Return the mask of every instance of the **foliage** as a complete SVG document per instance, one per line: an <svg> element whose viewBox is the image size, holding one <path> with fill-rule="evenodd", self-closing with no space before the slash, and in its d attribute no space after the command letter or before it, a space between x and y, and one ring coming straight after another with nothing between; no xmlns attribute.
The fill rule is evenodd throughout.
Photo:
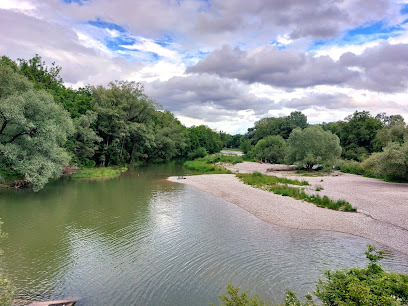
<svg viewBox="0 0 408 306"><path fill-rule="evenodd" d="M239 134L235 134L237 135L227 135L227 136L224 142L224 146L227 148L239 148L241 144L241 141L243 136Z"/></svg>
<svg viewBox="0 0 408 306"><path fill-rule="evenodd" d="M341 149L338 137L330 132L328 131L324 131L320 126L312 126L303 130L299 129L293 130L287 142L287 149L285 161L290 164L296 163L310 170L314 165L321 164L328 164L333 162L341 155Z"/></svg>
<svg viewBox="0 0 408 306"><path fill-rule="evenodd" d="M208 153L206 149L202 147L200 147L195 150L196 151L190 152L188 153L188 157L189 159L193 159L205 157Z"/></svg>
<svg viewBox="0 0 408 306"><path fill-rule="evenodd" d="M349 160L351 161L343 161L339 162L336 166L340 171L347 173L360 175L364 175L365 173L364 169L361 167L361 163L353 160Z"/></svg>
<svg viewBox="0 0 408 306"><path fill-rule="evenodd" d="M336 201L332 200L326 196L321 197L320 195L309 195L303 190L289 185L305 186L310 185L305 181L294 180L272 176L264 175L258 172L255 172L251 174L236 174L239 179L240 179L245 183L254 187L270 191L283 196L288 196L298 200L303 200L307 202L312 203L319 207L323 207L335 210L340 210L342 211L353 212L357 210L348 202L344 200L338 200Z"/></svg>
<svg viewBox="0 0 408 306"><path fill-rule="evenodd" d="M194 151L201 147L206 149L207 152L211 154L219 152L222 149L223 145L220 134L215 132L209 128L203 125L195 126L188 128L188 136L190 143L190 151Z"/></svg>
<svg viewBox="0 0 408 306"><path fill-rule="evenodd" d="M266 138L259 140L255 146L254 153L256 159L259 160L269 161L271 163L283 163L285 155L286 143L284 139L280 136L274 135L276 136L267 136Z"/></svg>
<svg viewBox="0 0 408 306"><path fill-rule="evenodd" d="M240 288L238 287L234 287L230 282L227 286L227 292L224 294L217 297L221 300L221 301L220 305L229 306L259 306L266 305L266 303L261 300L260 300L259 296L255 295L252 297L248 297L248 291L244 291L240 293L239 292Z"/></svg>
<svg viewBox="0 0 408 306"><path fill-rule="evenodd" d="M72 178L94 178L99 177L114 176L118 175L122 172L121 169L115 169L108 167L96 167L98 168L83 169L78 172L71 175Z"/></svg>
<svg viewBox="0 0 408 306"><path fill-rule="evenodd" d="M94 156L95 152L98 148L98 144L102 141L102 138L97 135L95 131L92 127L92 125L97 119L97 114L89 110L85 114L74 119L75 132L71 139L73 155L76 161L79 165L88 166L94 166L95 162L91 163L90 159Z"/></svg>
<svg viewBox="0 0 408 306"><path fill-rule="evenodd" d="M331 272L327 271L325 280L319 280L315 292L316 296L326 305L404 305L408 303L408 275L385 272L381 266L376 263L382 258L382 252L377 252L375 247L369 245L366 256L369 261L368 266L362 269L355 268Z"/></svg>
<svg viewBox="0 0 408 306"><path fill-rule="evenodd" d="M383 251L377 251L374 246L368 244L368 249L365 254L370 263L365 268L361 269L353 268L345 270L329 271L325 271L325 279L319 279L314 293L323 305L372 305L385 306L408 305L408 275L402 274L385 272L377 262L383 258ZM266 305L256 294L253 298L248 298L246 290L239 295L239 289L228 283L226 294L219 296L222 302L220 305ZM294 292L287 290L285 300L281 305L288 306L312 306L316 305L311 294L307 294L305 302L300 301Z"/></svg>
<svg viewBox="0 0 408 306"><path fill-rule="evenodd" d="M385 178L390 180L399 181L408 181L408 142L401 144L393 142L387 145L382 152L374 153L366 160L362 164L362 168L367 172L371 172L376 176Z"/></svg>
<svg viewBox="0 0 408 306"><path fill-rule="evenodd" d="M21 174L25 179L31 183L35 191L40 189L47 183L49 179L59 177L62 173L63 166L68 164L70 158L63 148L69 135L73 133L74 128L68 113L59 105L54 102L52 96L43 91L35 91L28 80L14 72L8 66L0 67L0 156L9 164L11 169Z"/></svg>
<svg viewBox="0 0 408 306"><path fill-rule="evenodd" d="M361 160L366 155L374 151L374 140L378 132L383 126L381 121L372 117L368 111L357 112L357 111L345 118L346 121L329 124L330 131L339 137L341 146L343 147L343 157L347 159Z"/></svg>
<svg viewBox="0 0 408 306"><path fill-rule="evenodd" d="M154 142L153 120L156 104L143 93L143 86L139 83L122 81L110 82L107 88L100 86L93 89L95 104L95 109L98 114L96 126L99 136L103 138L102 145L97 154L102 165L119 164L128 163L140 156L145 156L144 149L152 146Z"/></svg>
<svg viewBox="0 0 408 306"><path fill-rule="evenodd" d="M302 129L308 127L307 121L307 117L300 112L296 111L297 112L292 112L289 116L276 118L271 117L262 119L256 122L254 128L249 128L246 136L251 142L252 144L256 144L259 140L263 139L268 136L274 136L278 135L286 139L288 138L293 129L298 128Z"/></svg>

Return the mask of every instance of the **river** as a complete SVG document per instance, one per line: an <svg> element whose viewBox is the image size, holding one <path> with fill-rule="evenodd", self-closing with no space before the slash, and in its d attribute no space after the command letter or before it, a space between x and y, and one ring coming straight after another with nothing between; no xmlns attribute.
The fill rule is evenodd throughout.
<svg viewBox="0 0 408 306"><path fill-rule="evenodd" d="M0 271L9 278L17 288L18 298L43 300L74 296L82 298L77 305L207 305L211 302L218 304L217 295L222 294L229 282L259 294L261 298L277 303L283 301L285 289L289 288L302 296L314 288L317 279L323 275L324 270L365 266L364 254L368 240L344 234L320 231L305 231L282 228L263 222L236 206L189 186L169 182L165 179L171 175L184 175L190 173L178 163L167 163L140 167L114 178L91 180L62 180L51 183L39 192L9 190L0 193L0 213L4 231L8 233L8 238L0 244L5 253L0 259ZM388 249L383 264L389 270L408 273L408 257Z"/></svg>

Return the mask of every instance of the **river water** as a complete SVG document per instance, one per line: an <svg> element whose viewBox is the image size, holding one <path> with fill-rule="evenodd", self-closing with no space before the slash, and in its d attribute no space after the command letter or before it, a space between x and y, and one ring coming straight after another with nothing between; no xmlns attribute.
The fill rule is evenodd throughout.
<svg viewBox="0 0 408 306"><path fill-rule="evenodd" d="M212 302L218 304L217 295L224 293L228 282L259 294L261 298L277 303L283 301L285 289L289 288L301 296L313 290L317 279L323 275L324 270L365 266L364 253L368 240L344 234L319 231L305 231L282 228L263 222L236 206L191 187L166 181L167 176L188 174L187 170L175 163L143 166L115 178L94 180L65 180L52 183L38 193L11 190L0 193L0 213L4 231L8 233L8 238L0 244L5 253L0 259L0 271L9 278L17 288L18 298L43 300L74 296L82 298L78 305L205 305ZM389 270L408 273L408 257L388 249L383 264Z"/></svg>

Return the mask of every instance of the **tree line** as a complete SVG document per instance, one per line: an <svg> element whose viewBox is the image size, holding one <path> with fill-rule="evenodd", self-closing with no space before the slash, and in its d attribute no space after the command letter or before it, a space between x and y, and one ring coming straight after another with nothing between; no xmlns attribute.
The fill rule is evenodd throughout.
<svg viewBox="0 0 408 306"><path fill-rule="evenodd" d="M60 76L61 68L54 63L49 68L39 55L28 60L20 59L13 61L4 55L0 60L0 179L21 178L30 183L35 190L41 189L49 180L60 176L67 165L76 165L81 167L107 166L166 160L181 157L195 157L217 152L222 149L227 134L216 132L205 126L184 127L171 112L162 109L160 105L145 94L141 83L125 81L114 81L105 86L88 86L77 89L67 88Z"/></svg>
<svg viewBox="0 0 408 306"><path fill-rule="evenodd" d="M299 111L295 111L288 116L276 118L272 117L262 119L256 122L239 141L241 150L250 158L277 163L297 164L310 170L317 165L335 165L347 172L383 178L396 181L408 181L408 128L402 116L398 114L392 115L381 113L374 116L367 111L356 111L341 121L318 124L308 124L306 116Z"/></svg>

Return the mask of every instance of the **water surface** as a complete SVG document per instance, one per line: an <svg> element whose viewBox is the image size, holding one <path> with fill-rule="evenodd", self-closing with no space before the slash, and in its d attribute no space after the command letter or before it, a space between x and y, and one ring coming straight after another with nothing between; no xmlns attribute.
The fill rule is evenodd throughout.
<svg viewBox="0 0 408 306"><path fill-rule="evenodd" d="M19 297L25 299L50 299L77 296L82 298L78 305L95 305L99 303L109 305L206 305L210 302L218 304L216 296L224 292L228 282L257 293L263 298L277 303L283 300L285 289L290 288L302 296L313 289L318 278L322 276L324 270L362 266L366 263L364 253L368 240L344 234L319 231L302 231L277 227L260 220L234 205L188 186L167 182L166 176L187 174L185 169L175 163L142 167L116 178L95 180L69 180L54 182L38 193L27 191L9 191L0 193L0 216L4 223L3 228L10 236L1 244L5 254L0 259L1 271L17 286ZM383 264L390 270L408 273L408 257L389 249Z"/></svg>

